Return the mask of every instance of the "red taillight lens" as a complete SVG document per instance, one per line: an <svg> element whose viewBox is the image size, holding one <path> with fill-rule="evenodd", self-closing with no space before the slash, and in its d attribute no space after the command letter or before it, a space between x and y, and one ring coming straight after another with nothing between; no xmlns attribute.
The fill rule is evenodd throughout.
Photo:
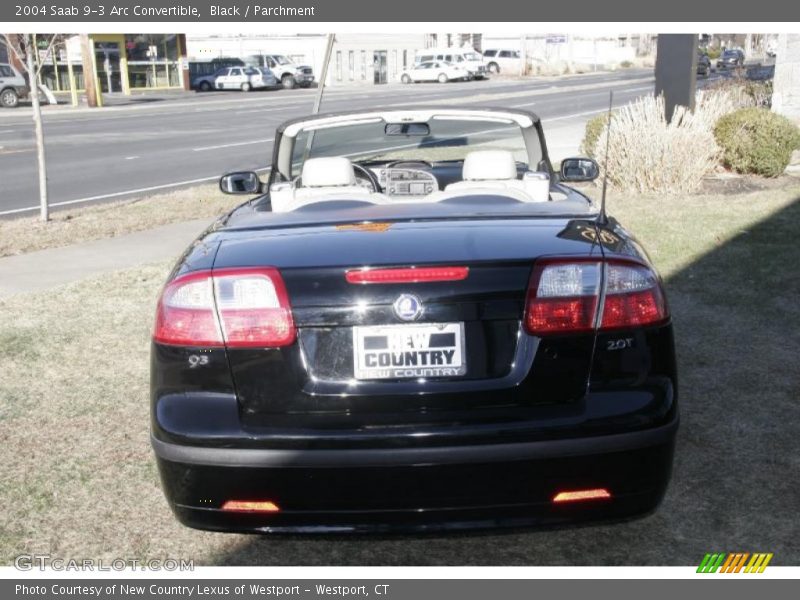
<svg viewBox="0 0 800 600"><path fill-rule="evenodd" d="M463 280L467 278L469 271L469 267L459 266L447 266L445 267L414 267L379 269L363 269L347 271L345 275L347 282L355 284L386 284L455 281Z"/></svg>
<svg viewBox="0 0 800 600"><path fill-rule="evenodd" d="M536 263L527 295L525 322L526 331L534 335L544 335L558 333L586 332L594 329L600 288L602 263L596 261L551 260Z"/></svg>
<svg viewBox="0 0 800 600"><path fill-rule="evenodd" d="M154 335L154 340L164 344L194 346L264 347L281 347L293 343L296 335L287 293L279 272L273 268L236 268L192 273L176 278L165 287L158 305Z"/></svg>
<svg viewBox="0 0 800 600"><path fill-rule="evenodd" d="M539 336L560 333L575 333L592 331L597 327L604 329L642 326L665 320L668 316L665 299L656 275L647 267L633 262L617 260L608 261L572 259L547 259L538 262L533 271L527 297L524 322L527 333ZM602 303L602 317L598 319L597 311Z"/></svg>
<svg viewBox="0 0 800 600"><path fill-rule="evenodd" d="M222 510L236 512L267 512L272 513L281 511L278 505L271 501L255 501L229 500L222 505Z"/></svg>
<svg viewBox="0 0 800 600"><path fill-rule="evenodd" d="M634 326L640 326L658 322L667 318L668 314L663 293L657 277L651 270L641 265L612 262L607 265L603 314L600 324L601 329L609 329Z"/></svg>
<svg viewBox="0 0 800 600"><path fill-rule="evenodd" d="M214 302L213 281L208 271L201 271L181 276L168 283L163 291L158 304L155 327L153 336L155 341L163 344L205 346L224 346L222 334L215 312Z"/></svg>
<svg viewBox="0 0 800 600"><path fill-rule="evenodd" d="M226 345L230 347L279 347L288 345L294 342L296 333L287 294L283 280L278 271L273 268L255 268L251 269L232 269L214 270L213 275L216 301L224 338Z"/></svg>

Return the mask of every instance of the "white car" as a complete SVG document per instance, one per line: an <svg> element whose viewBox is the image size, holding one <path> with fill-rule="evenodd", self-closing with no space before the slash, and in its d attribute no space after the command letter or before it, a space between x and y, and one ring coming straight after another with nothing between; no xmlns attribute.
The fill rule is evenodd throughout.
<svg viewBox="0 0 800 600"><path fill-rule="evenodd" d="M7 108L13 108L18 106L20 98L23 98L29 95L29 89L25 79L12 65L5 63L0 63L0 106Z"/></svg>
<svg viewBox="0 0 800 600"><path fill-rule="evenodd" d="M484 62L489 72L497 74L503 72L516 74L519 73L521 64L521 56L519 50L505 49L486 49L483 53Z"/></svg>
<svg viewBox="0 0 800 600"><path fill-rule="evenodd" d="M266 68L259 68L243 66L241 67L230 67L222 69L215 74L214 81L214 87L218 90L240 90L246 92L256 89L262 89L276 87L278 82L274 75Z"/></svg>
<svg viewBox="0 0 800 600"><path fill-rule="evenodd" d="M284 88L291 89L297 86L304 87L308 87L314 82L314 76L312 67L308 65L299 65L294 63L288 56L277 54L250 55L245 61L249 64L257 64L269 68L274 74Z"/></svg>
<svg viewBox="0 0 800 600"><path fill-rule="evenodd" d="M418 64L411 68L405 70L400 78L403 83L434 81L445 83L455 80L468 80L472 77L467 70L444 61L429 61Z"/></svg>
<svg viewBox="0 0 800 600"><path fill-rule="evenodd" d="M468 71L471 77L475 79L485 79L487 76L487 71L481 54L470 48L447 48L443 49L429 49L417 51L415 61L417 65L427 62L434 61L443 61Z"/></svg>

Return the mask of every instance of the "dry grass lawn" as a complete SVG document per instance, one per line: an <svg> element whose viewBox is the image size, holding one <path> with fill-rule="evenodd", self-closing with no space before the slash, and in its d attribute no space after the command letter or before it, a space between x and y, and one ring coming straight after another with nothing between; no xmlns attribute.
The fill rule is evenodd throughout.
<svg viewBox="0 0 800 600"><path fill-rule="evenodd" d="M800 564L800 524L796 512L800 502L800 369L796 368L800 350L800 248L796 233L800 215L800 187L734 196L628 199L611 197L610 211L639 236L664 274L675 322L680 365L682 420L673 481L663 506L652 516L628 523L561 530L394 537L265 537L204 533L183 528L172 518L161 493L148 438L148 339L155 298L169 265L153 265L71 285L54 291L0 300L0 560L5 565L20 553L42 552L57 557L193 558L197 564L357 564L501 564L697 564L706 551L775 552L774 564Z"/></svg>
<svg viewBox="0 0 800 600"><path fill-rule="evenodd" d="M113 237L162 225L224 214L246 199L240 196L223 195L215 183L151 196L133 201L123 201L99 205L80 206L53 212L51 221L43 224L36 216L0 221L0 257L24 253L98 239Z"/></svg>

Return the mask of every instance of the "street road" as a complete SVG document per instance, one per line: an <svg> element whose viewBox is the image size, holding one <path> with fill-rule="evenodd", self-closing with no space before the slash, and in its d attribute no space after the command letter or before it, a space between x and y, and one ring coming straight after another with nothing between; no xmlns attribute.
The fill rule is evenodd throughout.
<svg viewBox="0 0 800 600"><path fill-rule="evenodd" d="M100 110L74 112L67 108L47 107L44 117L50 202L56 208L149 194L213 180L226 171L264 168L269 164L275 127L284 120L310 113L316 89L296 89L245 93L233 92L169 95ZM534 111L542 118L549 148L559 147L559 132L572 127L572 137L588 118L607 109L609 90L614 90L616 106L653 92L654 83L652 70L631 69L610 73L599 73L553 80L496 80L453 83L327 88L321 110L325 112L420 104L518 107ZM0 115L0 216L33 214L37 209L38 191L34 137L29 108L16 112L5 110Z"/></svg>

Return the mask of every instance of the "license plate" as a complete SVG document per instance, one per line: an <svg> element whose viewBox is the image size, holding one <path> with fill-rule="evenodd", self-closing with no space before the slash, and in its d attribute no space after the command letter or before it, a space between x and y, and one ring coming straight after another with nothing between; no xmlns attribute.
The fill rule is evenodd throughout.
<svg viewBox="0 0 800 600"><path fill-rule="evenodd" d="M414 324L378 326L357 326L353 328L354 374L356 379L397 379L454 377L466 374L467 368L464 350L464 323L427 324Z"/></svg>

